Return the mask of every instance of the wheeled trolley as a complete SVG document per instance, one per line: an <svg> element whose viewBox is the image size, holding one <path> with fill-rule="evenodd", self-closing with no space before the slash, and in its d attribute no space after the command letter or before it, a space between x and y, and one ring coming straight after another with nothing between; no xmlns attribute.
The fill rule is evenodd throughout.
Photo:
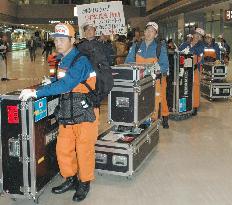
<svg viewBox="0 0 232 205"><path fill-rule="evenodd" d="M176 52L172 52L174 53L169 53L169 74L167 82L167 101L170 113L170 117L171 119L180 120L185 119L191 116L193 108L193 82L194 76L193 55L191 54L184 54Z"/></svg>

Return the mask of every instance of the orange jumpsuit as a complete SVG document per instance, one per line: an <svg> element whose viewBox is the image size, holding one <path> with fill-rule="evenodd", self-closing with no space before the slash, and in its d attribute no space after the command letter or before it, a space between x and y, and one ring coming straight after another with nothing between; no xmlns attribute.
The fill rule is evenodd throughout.
<svg viewBox="0 0 232 205"><path fill-rule="evenodd" d="M200 104L200 73L202 68L202 64L200 70L200 72L198 68L195 68L194 71L193 90L193 108L199 108ZM203 58L194 54L193 57L193 62L196 67L200 61L201 62L202 59Z"/></svg>
<svg viewBox="0 0 232 205"><path fill-rule="evenodd" d="M59 125L59 133L57 139L56 153L61 175L64 177L68 177L73 176L77 174L82 182L90 181L94 179L95 159L95 144L98 136L99 114L99 109L97 107L94 111L97 119L93 122L83 122L79 124L71 125L65 125L67 126ZM74 92L87 93L90 91L83 84L79 84L71 91ZM87 79L87 82L93 90L95 87L96 77L91 77Z"/></svg>
<svg viewBox="0 0 232 205"><path fill-rule="evenodd" d="M159 79L156 80L156 84L155 89L156 89L155 104L155 111L152 117L154 119L158 119L159 117L159 112L160 106L161 104L161 116L165 117L168 116L169 116L169 112L167 104L166 93L167 85L166 76L162 76L161 80ZM158 59L156 58L144 58L141 56L137 54L136 55L136 63L154 63L158 62Z"/></svg>

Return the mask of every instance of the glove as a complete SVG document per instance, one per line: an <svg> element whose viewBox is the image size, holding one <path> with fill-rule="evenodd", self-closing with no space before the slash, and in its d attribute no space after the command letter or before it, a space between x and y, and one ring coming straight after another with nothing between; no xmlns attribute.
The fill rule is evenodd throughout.
<svg viewBox="0 0 232 205"><path fill-rule="evenodd" d="M181 51L182 53L187 54L190 52L190 48L188 47L187 47Z"/></svg>
<svg viewBox="0 0 232 205"><path fill-rule="evenodd" d="M20 95L19 98L20 100L25 101L26 101L31 98L37 98L36 91L37 90L31 89L26 89L22 90Z"/></svg>
<svg viewBox="0 0 232 205"><path fill-rule="evenodd" d="M51 84L51 79L45 76L44 77L42 81L42 85L46 85Z"/></svg>

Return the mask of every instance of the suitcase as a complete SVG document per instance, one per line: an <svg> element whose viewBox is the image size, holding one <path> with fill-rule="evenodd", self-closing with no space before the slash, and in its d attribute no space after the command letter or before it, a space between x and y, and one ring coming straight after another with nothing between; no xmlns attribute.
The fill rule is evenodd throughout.
<svg viewBox="0 0 232 205"><path fill-rule="evenodd" d="M116 86L117 82L121 82L121 81L130 83L139 81L151 75L151 70L153 69L153 65L155 64L136 64L130 63L132 64L124 64L112 66L112 72L114 80L114 83ZM154 73L154 70L153 71Z"/></svg>
<svg viewBox="0 0 232 205"><path fill-rule="evenodd" d="M200 84L201 95L206 96L211 99L222 98L227 98L231 97L232 93L232 83L226 82L214 82L210 81L202 80Z"/></svg>
<svg viewBox="0 0 232 205"><path fill-rule="evenodd" d="M173 53L169 53L168 58L169 56L169 75L167 79L167 100L168 106L170 113L170 118L178 120L186 119L186 118L190 117L193 109L193 80L194 76L193 55L191 54L184 54L175 52Z"/></svg>
<svg viewBox="0 0 232 205"><path fill-rule="evenodd" d="M225 79L227 76L227 69L225 65L223 64L208 63L204 63L202 67L203 69L202 68L203 79L210 80Z"/></svg>
<svg viewBox="0 0 232 205"><path fill-rule="evenodd" d="M154 112L155 100L155 83L152 77L150 76L142 80L138 81L136 85L132 83L127 82L122 82L115 85L108 96L108 115L109 123L113 125L120 126L118 125L137 127L141 124L147 119L151 117L152 113Z"/></svg>
<svg viewBox="0 0 232 205"><path fill-rule="evenodd" d="M53 114L55 108L58 104L58 97L46 97L34 100L23 102L18 99L20 92L16 91L0 96L0 104L1 108L0 117L1 121L0 134L1 135L0 142L0 192L7 195L13 199L22 198L33 199L37 202L40 195L51 180L59 171L57 162L55 149L58 130L58 124Z"/></svg>
<svg viewBox="0 0 232 205"><path fill-rule="evenodd" d="M116 133L111 129L100 135L95 146L96 158L96 165L95 170L100 174L108 174L131 177L140 167L145 160L152 152L156 146L158 142L159 138L159 132L157 120L147 128L144 129L141 134L137 135L125 135L120 133Z"/></svg>

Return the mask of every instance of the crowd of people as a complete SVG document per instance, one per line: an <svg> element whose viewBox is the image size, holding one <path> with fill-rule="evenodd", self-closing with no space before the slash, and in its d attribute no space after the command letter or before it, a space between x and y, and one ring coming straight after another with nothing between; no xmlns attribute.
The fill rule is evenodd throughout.
<svg viewBox="0 0 232 205"><path fill-rule="evenodd" d="M36 89L24 89L19 96L21 100L25 101L31 98L36 98L70 92L85 95L102 85L97 84L96 67L100 66L98 62L103 65L108 66L125 63L153 63L156 70L160 70L161 75L156 80L156 94L155 110L160 110L162 119L163 128L169 128L168 119L169 113L166 94L167 86L167 80L169 72L169 65L168 52L178 50L185 53L192 53L194 57L193 107L193 116L197 115L198 110L200 103L200 92L199 85L201 68L204 61L216 62L221 60L228 64L230 48L221 35L220 37L220 45L216 44L210 34L205 34L204 30L200 28L196 28L194 33L186 35L186 40L178 48L171 38L167 41L158 40L159 27L157 23L153 22L148 22L145 27L144 36L141 36L141 32L136 28L133 33L128 39L124 36L116 35L113 42L108 35L103 35L96 37L96 28L94 24L87 23L82 26L85 37L84 39L75 39L75 30L70 24L56 24L55 31L52 35L54 42L56 52L51 54L53 45L51 41L46 42L43 53L46 52L46 56L51 66L58 66L56 78L47 79L43 86ZM61 175L66 179L60 186L52 187L52 193L59 194L74 189L73 201L81 201L85 199L90 189L90 183L94 178L95 156L94 148L98 135L99 113L99 106L93 107L94 113L94 120L85 120L80 123L64 125L60 124L57 140L56 153ZM36 43L32 37L28 44L32 63L35 61L35 53ZM152 119L157 119L157 113L153 114ZM3 51L0 55L1 59L5 59ZM6 49L2 42L0 49ZM98 58L97 62L91 58Z"/></svg>

